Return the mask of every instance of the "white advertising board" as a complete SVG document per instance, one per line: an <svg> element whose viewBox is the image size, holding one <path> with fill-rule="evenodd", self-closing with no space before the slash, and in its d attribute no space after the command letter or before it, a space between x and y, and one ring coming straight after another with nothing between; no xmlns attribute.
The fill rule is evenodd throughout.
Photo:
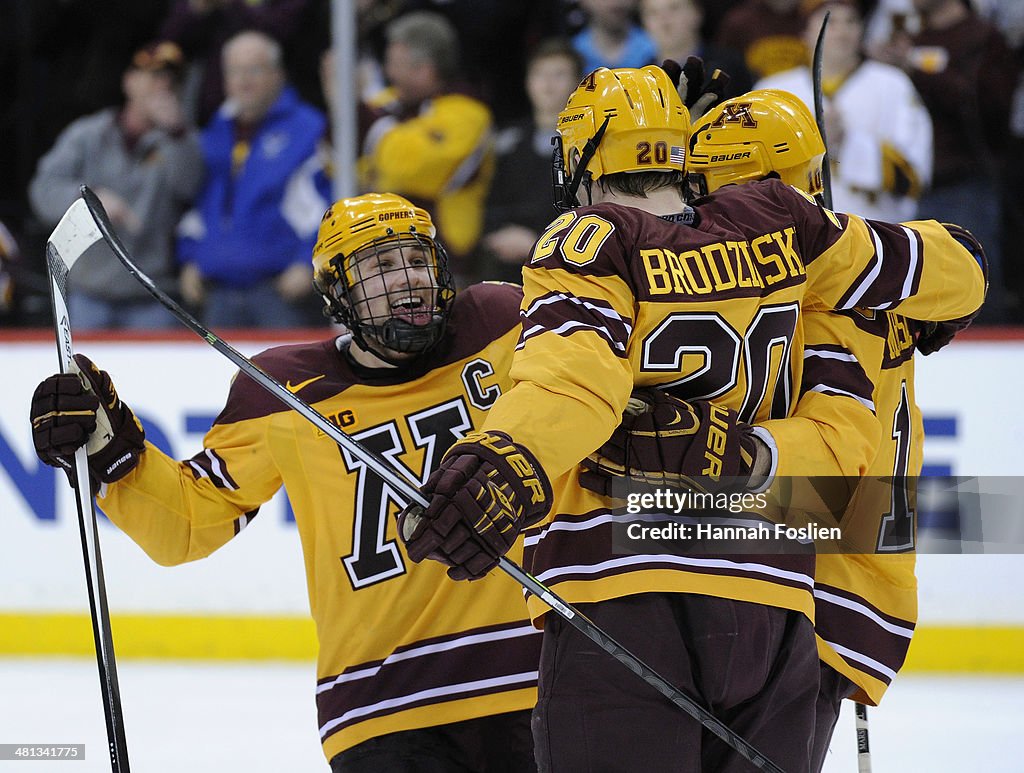
<svg viewBox="0 0 1024 773"><path fill-rule="evenodd" d="M82 611L86 598L75 504L62 474L39 463L33 451L28 415L30 397L37 382L57 367L53 344L38 334L28 341L6 340L0 343L3 377L0 381L0 613ZM308 607L298 536L285 498L279 494L244 532L209 559L174 568L158 567L109 523L101 522L101 542L111 610L118 613L221 614L305 617ZM1021 471L1024 413L1018 408L1024 377L1024 341L957 341L938 356L918 359L917 395L926 419L925 467L958 475L1018 475ZM113 375L118 390L146 424L147 437L179 459L199 451L203 433L221 407L234 366L199 340L177 339L136 341L90 340L78 346ZM922 556L920 562L922 622L1024 624L1024 594L1010 590L1024 586L1024 555L988 556ZM267 347L267 341L250 340L234 343L247 355Z"/></svg>

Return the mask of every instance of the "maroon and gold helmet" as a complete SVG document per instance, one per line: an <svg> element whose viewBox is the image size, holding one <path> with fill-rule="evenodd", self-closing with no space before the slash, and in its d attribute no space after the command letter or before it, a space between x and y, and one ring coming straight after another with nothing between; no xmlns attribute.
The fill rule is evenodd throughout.
<svg viewBox="0 0 1024 773"><path fill-rule="evenodd" d="M688 169L691 190L700 195L708 195L724 185L762 179L773 172L784 182L813 196L821 193L823 188L821 170L825 147L813 117L805 104L793 94L779 89L761 89L724 101L702 117L700 126L693 131Z"/></svg>
<svg viewBox="0 0 1024 773"><path fill-rule="evenodd" d="M443 335L454 299L455 291L445 248L435 239L436 230L427 212L398 195L371 193L337 201L324 213L313 253L314 285L325 301L324 314L349 328L358 344L387 362L408 363L409 355L422 354L437 344ZM398 272L408 272L429 266L433 282L431 287L419 288L414 292L385 289L392 285L402 285ZM368 292L371 278L388 280L374 283L375 289ZM373 311L382 306L386 307L387 312ZM387 304L373 301L386 298Z"/></svg>
<svg viewBox="0 0 1024 773"><path fill-rule="evenodd" d="M672 171L683 173L690 126L689 114L668 74L659 67L651 65L641 68L597 69L586 76L568 99L566 107L558 116L554 164L556 208L564 210L579 206L577 192L581 184L588 185L605 175L623 172Z"/></svg>

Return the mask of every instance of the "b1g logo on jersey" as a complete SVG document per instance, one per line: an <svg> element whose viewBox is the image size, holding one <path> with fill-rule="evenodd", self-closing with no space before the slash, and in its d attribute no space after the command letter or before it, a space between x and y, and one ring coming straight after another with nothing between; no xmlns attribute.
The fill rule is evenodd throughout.
<svg viewBox="0 0 1024 773"><path fill-rule="evenodd" d="M353 411L345 409L325 416L332 424L343 430L351 427L356 424L357 419ZM325 433L318 428L315 430L318 437L326 436Z"/></svg>
<svg viewBox="0 0 1024 773"><path fill-rule="evenodd" d="M711 128L722 128L727 124L732 124L737 123L743 128L756 128L758 124L750 112L751 103L740 103L732 105L725 105L722 112L711 124Z"/></svg>

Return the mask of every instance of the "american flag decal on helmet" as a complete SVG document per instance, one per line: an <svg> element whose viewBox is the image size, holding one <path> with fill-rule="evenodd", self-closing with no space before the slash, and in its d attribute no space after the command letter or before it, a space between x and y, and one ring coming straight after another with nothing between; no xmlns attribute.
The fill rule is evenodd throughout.
<svg viewBox="0 0 1024 773"><path fill-rule="evenodd" d="M685 148L682 146L678 146L672 145L671 147L669 160L671 164L683 167L685 163Z"/></svg>

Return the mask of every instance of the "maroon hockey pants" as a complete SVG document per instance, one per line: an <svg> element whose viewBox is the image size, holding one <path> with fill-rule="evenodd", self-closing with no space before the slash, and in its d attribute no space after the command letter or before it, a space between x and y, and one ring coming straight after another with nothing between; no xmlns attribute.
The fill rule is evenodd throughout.
<svg viewBox="0 0 1024 773"><path fill-rule="evenodd" d="M819 773L824 766L832 737L845 699L850 697L856 690L856 686L846 677L840 674L822 661L820 665L820 681L816 712L815 734L812 751L812 770ZM848 711L853 711L853 703L848 703ZM852 748L846 752L852 754Z"/></svg>
<svg viewBox="0 0 1024 773"><path fill-rule="evenodd" d="M812 625L803 614L773 607L694 594L648 593L578 606L579 610L682 691L709 709L714 715L788 773L805 773L810 770L819 682L819 664ZM540 670L540 696L531 721L539 770L555 773L663 773L750 773L754 767L688 715L556 615L546 615Z"/></svg>

